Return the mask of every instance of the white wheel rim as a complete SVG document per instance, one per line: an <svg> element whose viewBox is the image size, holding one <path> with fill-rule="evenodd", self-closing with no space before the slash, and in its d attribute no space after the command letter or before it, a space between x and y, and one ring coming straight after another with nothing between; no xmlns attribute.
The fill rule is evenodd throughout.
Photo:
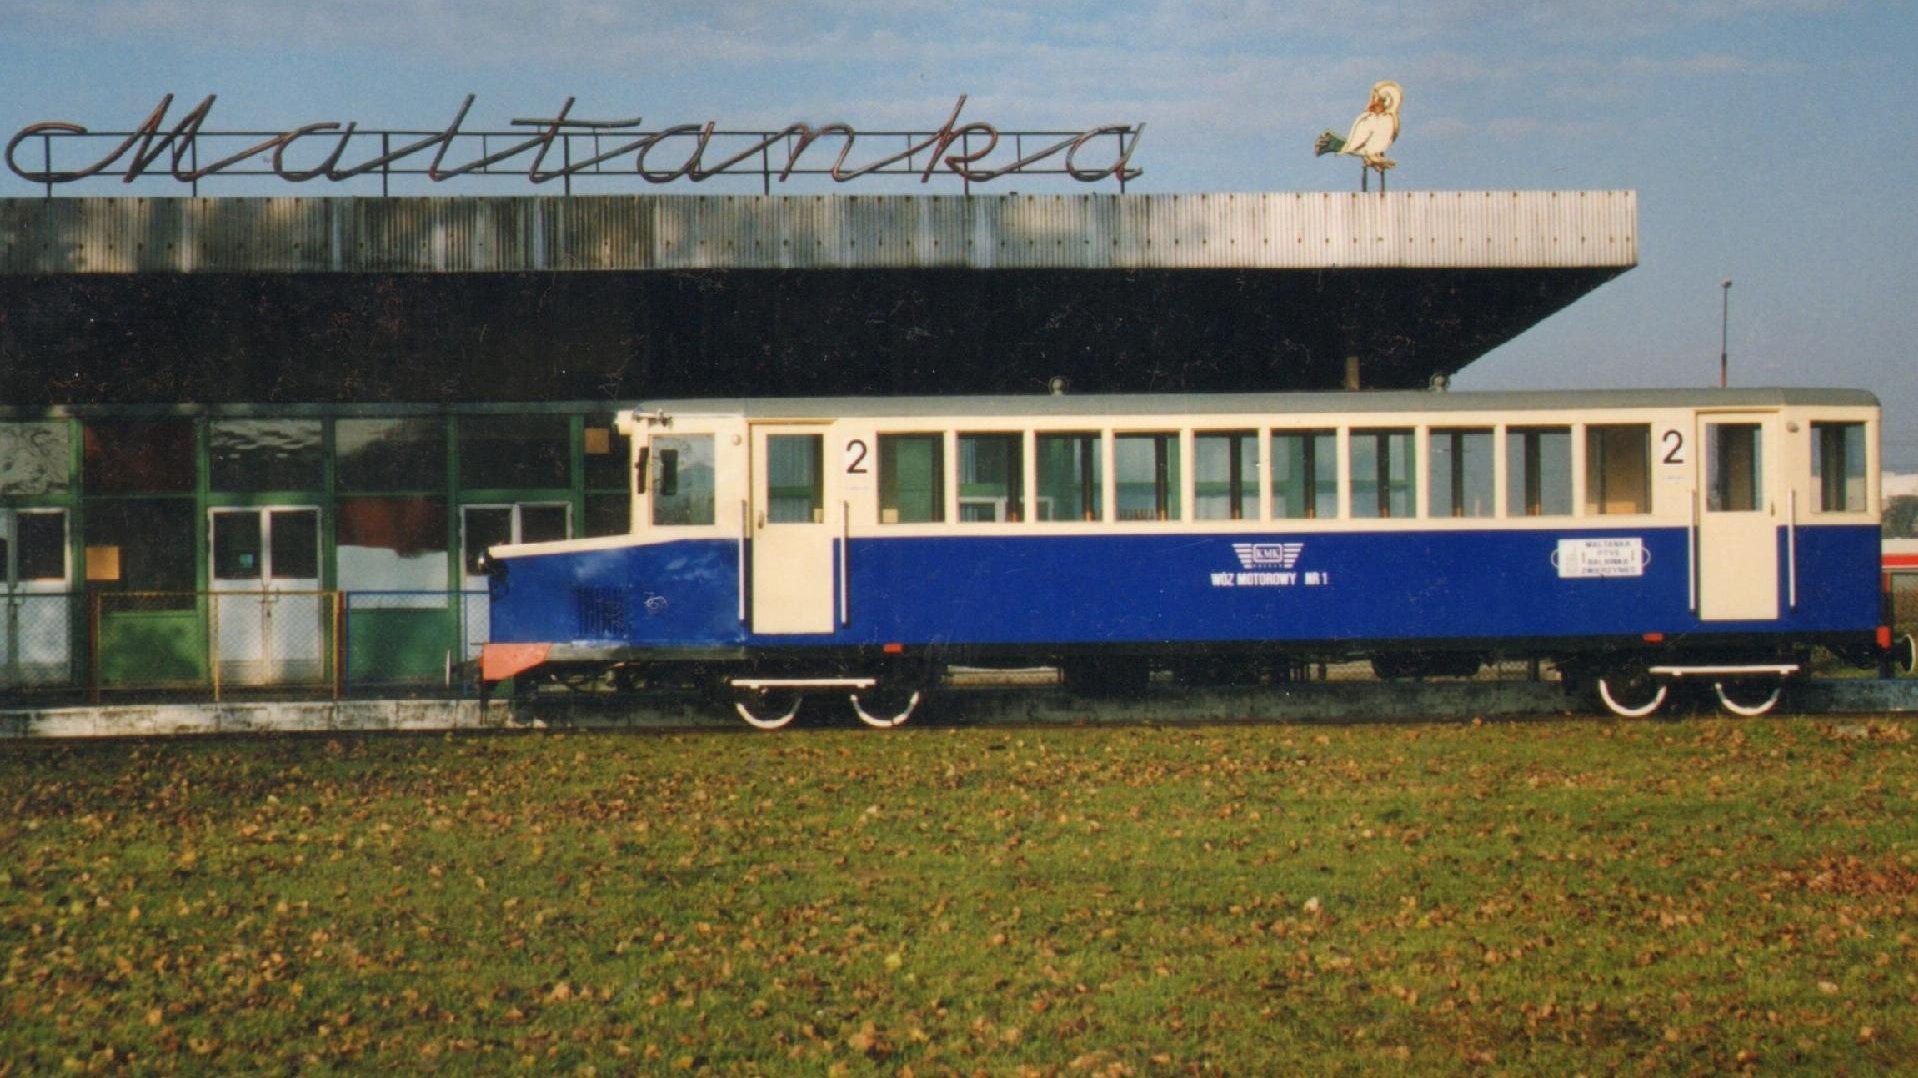
<svg viewBox="0 0 1918 1078"><path fill-rule="evenodd" d="M1597 688L1602 700L1608 709L1618 716L1630 718L1644 717L1656 711L1664 702L1668 693L1668 685L1659 684L1657 691L1648 703L1635 707L1628 707L1621 704L1613 695L1607 678L1601 677L1597 681Z"/></svg>
<svg viewBox="0 0 1918 1078"><path fill-rule="evenodd" d="M803 701L803 696L795 695L789 708L782 714L767 718L754 715L743 701L735 701L735 709L742 719L755 728L762 730L775 730L783 727L790 723L796 715Z"/></svg>
<svg viewBox="0 0 1918 1078"><path fill-rule="evenodd" d="M1755 705L1743 705L1730 698L1722 682L1714 682L1714 689L1720 705L1728 711L1743 717L1753 717L1762 715L1770 711L1777 704L1782 692L1782 683L1773 686L1771 693L1760 703Z"/></svg>
<svg viewBox="0 0 1918 1078"><path fill-rule="evenodd" d="M858 718L868 726L881 729L897 728L909 719L921 699L921 691L914 691L901 711L892 717L877 716L870 713L863 706L858 693L849 694L849 701Z"/></svg>
<svg viewBox="0 0 1918 1078"><path fill-rule="evenodd" d="M1905 674L1910 675L1918 672L1918 639L1912 634L1905 634L1899 639L1902 645L1903 657L1901 665Z"/></svg>

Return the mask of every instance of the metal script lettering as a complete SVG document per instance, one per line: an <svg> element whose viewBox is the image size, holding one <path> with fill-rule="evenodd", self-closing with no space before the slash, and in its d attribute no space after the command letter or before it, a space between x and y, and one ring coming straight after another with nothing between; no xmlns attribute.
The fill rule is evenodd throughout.
<svg viewBox="0 0 1918 1078"><path fill-rule="evenodd" d="M469 131L463 128L476 98L467 94L449 124L436 132L360 130L356 122L323 121L303 124L233 150L207 164L197 163L203 145L212 156L260 133L214 132L205 126L217 98L209 95L170 127L166 126L175 95L167 94L132 132L96 132L66 121L44 121L21 128L5 146L6 165L18 178L50 187L100 176L118 176L124 184L151 175L192 183L214 176L272 176L287 182L344 181L367 175L423 175L435 183L466 175L509 173L503 166L531 153L522 175L536 185L588 175L636 175L648 183L702 182L720 175L755 175L784 183L794 175L824 175L841 184L869 175L917 175L922 184L945 173L971 184L1020 173L1058 174L1086 184L1110 178L1123 184L1143 173L1131 164L1145 125L1111 124L1074 132L1003 132L987 122L959 122L968 97L960 95L946 120L932 132L870 132L868 138L903 139L904 148L858 163L851 160L861 133L845 122L794 123L778 131L721 131L713 120L642 130L642 118L598 120L572 118L572 97L551 117L512 119L510 132ZM54 168L54 147L117 140L103 155L79 167ZM837 155L828 166L801 163L816 142L840 139ZM308 140L325 140L317 163L304 167L290 156L313 161L313 151L296 152ZM21 147L37 142L43 163L37 168L19 159ZM371 143L380 151L353 163L348 159L349 149ZM447 164L456 144L464 151L477 144L478 153L463 163ZM662 146L668 140L691 144L684 158ZM1109 150L1112 156L1085 165L1080 156ZM1027 138L1050 140L1030 153L1023 150ZM408 162L430 151L432 160L423 168ZM992 162L1009 138L1016 149ZM656 151L669 160L649 166L648 156ZM409 140L394 149L395 135ZM557 146L561 160L549 164Z"/></svg>

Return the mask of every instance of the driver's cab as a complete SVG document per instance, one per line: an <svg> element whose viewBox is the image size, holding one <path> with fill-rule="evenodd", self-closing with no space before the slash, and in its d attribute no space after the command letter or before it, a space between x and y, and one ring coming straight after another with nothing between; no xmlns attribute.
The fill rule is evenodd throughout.
<svg viewBox="0 0 1918 1078"><path fill-rule="evenodd" d="M634 456L634 535L647 543L727 537L737 544L741 615L752 632L762 634L826 634L837 624L836 573L846 521L828 508L836 504L825 448L831 421L794 419L760 422L741 415L681 407L674 410L634 410L620 414L621 431L630 437Z"/></svg>

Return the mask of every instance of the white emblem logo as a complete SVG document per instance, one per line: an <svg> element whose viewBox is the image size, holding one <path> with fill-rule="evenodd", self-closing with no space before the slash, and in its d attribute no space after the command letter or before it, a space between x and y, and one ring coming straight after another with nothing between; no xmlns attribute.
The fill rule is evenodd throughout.
<svg viewBox="0 0 1918 1078"><path fill-rule="evenodd" d="M1233 548L1243 569L1266 568L1292 569L1303 550L1303 542L1286 543L1234 543Z"/></svg>

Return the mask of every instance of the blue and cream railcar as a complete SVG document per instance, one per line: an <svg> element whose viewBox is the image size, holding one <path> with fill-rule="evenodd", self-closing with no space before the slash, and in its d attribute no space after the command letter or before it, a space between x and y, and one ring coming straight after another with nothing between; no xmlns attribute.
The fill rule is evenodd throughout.
<svg viewBox="0 0 1918 1078"><path fill-rule="evenodd" d="M844 692L875 726L903 722L928 678L947 662L1062 664L1070 681L1139 686L1153 666L1371 656L1382 673L1460 672L1491 656L1549 658L1623 714L1655 710L1674 679L1704 678L1734 710L1764 711L1814 643L1865 659L1880 645L1878 404L1869 393L1837 390L1738 390L1118 396L666 401L622 414L634 453L633 528L628 536L496 548L485 676L613 669L625 682L692 673L729 683L749 721L777 726L807 692Z"/></svg>

